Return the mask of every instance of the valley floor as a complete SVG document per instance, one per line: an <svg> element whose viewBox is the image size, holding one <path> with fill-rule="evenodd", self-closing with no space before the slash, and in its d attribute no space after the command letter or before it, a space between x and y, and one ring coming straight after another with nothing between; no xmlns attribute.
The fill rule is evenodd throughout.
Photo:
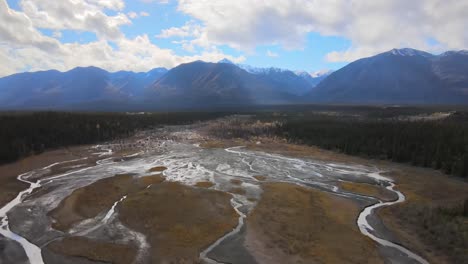
<svg viewBox="0 0 468 264"><path fill-rule="evenodd" d="M461 204L468 196L468 183L431 170L387 162L352 157L312 147L290 144L275 138L224 139L211 135L206 129L208 123L189 126L172 126L150 131L143 131L128 139L95 146L85 146L48 152L0 167L0 217L2 221L0 236L0 263L254 263L467 263L466 241L467 221L463 216L449 218L435 208ZM377 203L389 203L400 198L400 191L404 196L404 202L379 208L362 217L366 208ZM24 189L32 191L10 203ZM441 221L450 225L448 230L439 226Z"/></svg>

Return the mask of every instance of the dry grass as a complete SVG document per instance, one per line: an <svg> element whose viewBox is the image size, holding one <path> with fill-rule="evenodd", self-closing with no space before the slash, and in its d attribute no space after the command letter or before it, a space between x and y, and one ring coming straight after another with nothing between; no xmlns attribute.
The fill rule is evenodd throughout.
<svg viewBox="0 0 468 264"><path fill-rule="evenodd" d="M48 245L48 249L56 253L71 256L85 258L93 261L118 264L123 264L132 263L136 256L137 249L126 245L124 245L92 240L82 237L68 237L61 240L55 241Z"/></svg>
<svg viewBox="0 0 468 264"><path fill-rule="evenodd" d="M69 229L75 224L83 220L95 217L100 213L112 207L113 203L122 197L127 194L139 188L134 184L132 175L118 175L118 176L102 179L92 184L76 190L69 196L63 200L61 202L57 208L49 212L49 215L57 221L51 226L58 230L65 231Z"/></svg>
<svg viewBox="0 0 468 264"><path fill-rule="evenodd" d="M148 171L151 172L162 172L168 169L166 168L168 167L161 166L157 166L152 168Z"/></svg>
<svg viewBox="0 0 468 264"><path fill-rule="evenodd" d="M56 162L77 159L80 155L84 154L85 147L74 147L76 148L63 149L45 152L41 154L28 157L12 163L6 164L0 166L0 206L2 207L16 197L19 192L27 188L28 184L21 182L16 179L18 175L36 169L41 168Z"/></svg>
<svg viewBox="0 0 468 264"><path fill-rule="evenodd" d="M377 212L387 227L396 235L403 245L410 248L425 258L431 263L453 263L454 255L458 254L451 250L436 247L434 241L427 239L428 235L417 235L416 230L420 229L420 216L410 213L418 208L422 209L428 207L453 206L468 198L468 183L460 179L451 177L435 170L415 167L403 164L394 163L389 161L373 160L343 154L321 149L317 147L289 144L280 140L262 139L261 145L246 141L244 145L250 149L298 157L307 157L319 160L376 166L388 172L387 175L395 180L398 190L402 191L408 200L404 203L382 209ZM445 233L444 240L457 239L458 234Z"/></svg>
<svg viewBox="0 0 468 264"><path fill-rule="evenodd" d="M235 188L232 188L228 191L231 193L235 194L244 195L246 194L246 190L242 188L238 187L233 187Z"/></svg>
<svg viewBox="0 0 468 264"><path fill-rule="evenodd" d="M468 243L468 237L462 235L458 232L448 232L447 230L451 229L468 230L468 221L463 221L457 223L461 226L451 228L449 225L454 225L445 219L445 223L441 225L447 227L446 231L440 230L435 233L443 233L435 239L431 234L435 231L430 227L423 229L424 223L424 211L439 207L450 207L458 205L465 199L468 199L468 183L442 174L442 173L432 170L401 165L394 165L392 172L387 175L397 180L397 188L405 194L407 202L395 206L384 208L378 212L384 223L390 230L396 233L404 246L410 247L424 257L431 263L461 263L453 260L468 253L456 251L455 244L459 244L461 238L464 244ZM442 246L438 241L444 241ZM414 213L419 211L422 213Z"/></svg>
<svg viewBox="0 0 468 264"><path fill-rule="evenodd" d="M394 194L382 187L364 183L345 182L341 182L340 184L340 188L346 191L354 193L378 198L379 199L385 201L392 201L396 199L397 198Z"/></svg>
<svg viewBox="0 0 468 264"><path fill-rule="evenodd" d="M123 223L134 229L147 235L151 246L152 263L194 263L198 261L199 253L217 239L234 228L237 224L237 215L230 203L231 196L219 191L188 187L174 182L165 182L129 196L126 200L119 205L119 217Z"/></svg>
<svg viewBox="0 0 468 264"><path fill-rule="evenodd" d="M145 176L138 178L138 180L139 184L143 187L146 187L150 185L157 184L161 183L165 181L165 177L161 174L154 174L156 175Z"/></svg>
<svg viewBox="0 0 468 264"><path fill-rule="evenodd" d="M235 185L242 185L243 182L241 180L237 179L231 179L230 182Z"/></svg>
<svg viewBox="0 0 468 264"><path fill-rule="evenodd" d="M352 201L323 192L290 184L280 183L264 184L264 193L257 206L249 216L247 222L247 244L256 258L262 263L374 263L382 263L378 254L376 245L370 240L362 235L357 228L355 222L359 209Z"/></svg>
<svg viewBox="0 0 468 264"><path fill-rule="evenodd" d="M198 182L194 185L197 187L204 188L210 188L215 185L215 184L209 181L200 181L202 182Z"/></svg>

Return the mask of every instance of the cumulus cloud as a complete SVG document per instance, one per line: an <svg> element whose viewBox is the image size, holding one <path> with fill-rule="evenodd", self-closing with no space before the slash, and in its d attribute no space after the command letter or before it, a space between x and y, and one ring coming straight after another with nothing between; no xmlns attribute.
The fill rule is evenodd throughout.
<svg viewBox="0 0 468 264"><path fill-rule="evenodd" d="M202 46L226 44L240 50L251 50L260 45L278 44L287 49L299 49L303 47L308 33L316 32L324 36L340 36L352 41L349 49L332 52L325 57L330 61L349 61L397 47L412 47L432 51L438 51L446 49L463 49L468 47L468 32L465 27L468 23L468 2L456 0L398 0L386 1L364 0L337 0L333 1L287 0L254 1L246 0L228 1L196 0L179 0L178 9L197 20L202 27L199 35L192 43Z"/></svg>
<svg viewBox="0 0 468 264"><path fill-rule="evenodd" d="M106 15L103 9L121 10L125 7L122 1L106 0L65 0L59 1L31 0L24 0L20 3L22 8L21 12L10 9L6 0L0 0L0 77L27 69L32 71L54 69L65 71L78 66L96 66L112 71L124 70L137 71L145 71L157 67L172 67L195 60L218 61L226 57L236 62L242 62L246 58L241 56L235 57L224 54L216 48L206 49L200 53L189 56L180 56L170 49L163 49L152 43L145 33L129 39L120 31L120 26L130 23L127 15L120 13L113 15ZM73 30L96 33L98 40L87 43L61 43L57 38L61 38L61 30ZM43 28L53 30L52 38L45 35L37 28ZM135 15L145 16L148 14L143 12Z"/></svg>
<svg viewBox="0 0 468 264"><path fill-rule="evenodd" d="M181 27L173 27L166 29L162 30L160 34L156 35L156 38L177 38L196 37L200 36L202 27L193 21L190 21L186 23Z"/></svg>
<svg viewBox="0 0 468 264"><path fill-rule="evenodd" d="M69 29L94 32L99 38L114 39L122 37L120 26L124 25L131 24L130 19L124 14L120 12L112 16L106 14L103 9L120 10L124 7L124 2L120 0L110 1L112 0L62 0L58 1L42 0L22 0L20 3L23 13L29 18L34 26L40 28L45 28L57 30Z"/></svg>
<svg viewBox="0 0 468 264"><path fill-rule="evenodd" d="M17 47L22 47L32 45L47 52L53 52L59 50L60 43L55 39L42 35L33 25L32 21L22 13L10 9L5 0L0 0L0 21L3 23L0 23L0 44L5 45L9 44L14 45Z"/></svg>

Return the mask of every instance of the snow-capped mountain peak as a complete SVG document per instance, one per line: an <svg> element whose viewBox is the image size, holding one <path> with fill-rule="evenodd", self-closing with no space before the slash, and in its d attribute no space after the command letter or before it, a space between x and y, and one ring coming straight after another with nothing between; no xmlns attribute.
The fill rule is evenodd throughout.
<svg viewBox="0 0 468 264"><path fill-rule="evenodd" d="M422 51L414 49L408 48L404 48L400 49L392 49L390 52L391 54L399 56L417 56L432 57L433 55L429 53Z"/></svg>
<svg viewBox="0 0 468 264"><path fill-rule="evenodd" d="M323 69L321 70L315 71L310 73L311 77L316 78L324 76L326 76L330 75L333 71L334 70L327 69Z"/></svg>
<svg viewBox="0 0 468 264"><path fill-rule="evenodd" d="M457 55L468 55L468 50L460 50L458 51L448 51L441 54L439 56Z"/></svg>
<svg viewBox="0 0 468 264"><path fill-rule="evenodd" d="M287 72L291 70L272 67L266 68L256 67L244 64L236 64L239 68L243 69L248 72L252 74L261 74L276 73Z"/></svg>

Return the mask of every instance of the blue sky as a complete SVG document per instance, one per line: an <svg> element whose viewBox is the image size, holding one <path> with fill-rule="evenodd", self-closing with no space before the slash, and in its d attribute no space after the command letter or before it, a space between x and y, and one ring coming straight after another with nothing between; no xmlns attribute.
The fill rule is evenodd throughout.
<svg viewBox="0 0 468 264"><path fill-rule="evenodd" d="M466 30L468 5L454 0L445 1L442 6L438 0L421 0L409 2L404 0L385 1L361 0L312 1L264 0L253 1L247 0L230 1L226 0L65 0L58 1L42 0L0 0L0 57L4 59L0 66L1 75L20 71L50 69L67 70L77 66L98 66L112 71L119 70L145 71L157 67L171 67L194 60L217 61L225 57L235 62L260 67L276 67L313 72L325 69L338 69L355 60L395 48L411 47L436 53L451 49L466 49L468 41L468 34Z"/></svg>

